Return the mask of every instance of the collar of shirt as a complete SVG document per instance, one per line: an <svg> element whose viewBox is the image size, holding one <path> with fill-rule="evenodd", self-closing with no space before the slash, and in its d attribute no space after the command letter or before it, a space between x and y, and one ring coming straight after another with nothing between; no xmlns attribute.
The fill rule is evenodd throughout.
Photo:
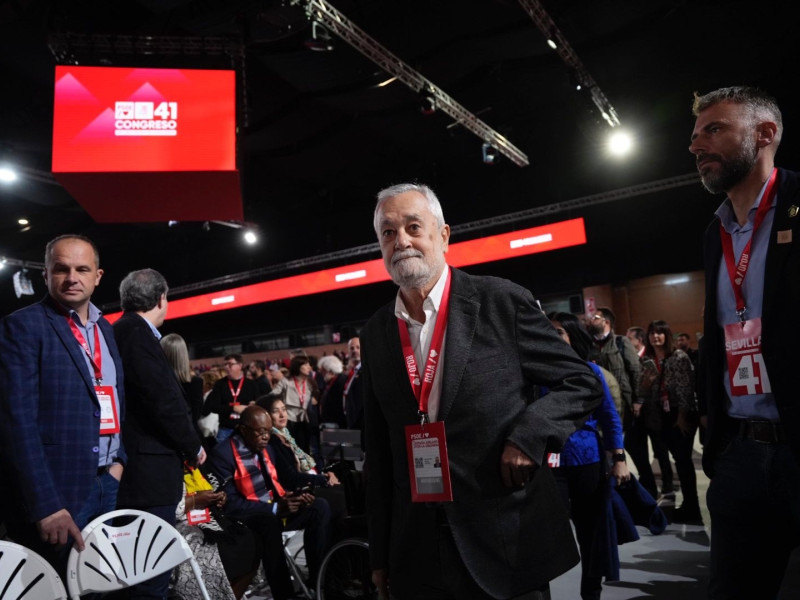
<svg viewBox="0 0 800 600"><path fill-rule="evenodd" d="M75 323L84 328L86 328L88 323L96 324L102 316L102 311L90 302L88 306L88 314L87 323L83 323L81 321L76 311L72 308L59 303L59 304Z"/></svg>
<svg viewBox="0 0 800 600"><path fill-rule="evenodd" d="M731 234L752 230L756 212L763 198L769 179L763 184L754 203L748 211L747 220L744 226L739 224L730 200L727 196L715 212L715 214L719 219L724 229ZM773 199L772 207L777 203L777 193Z"/></svg>
<svg viewBox="0 0 800 600"><path fill-rule="evenodd" d="M161 340L162 336L156 327L147 319L143 317L145 321L146 322L153 333L157 340Z"/></svg>
<svg viewBox="0 0 800 600"><path fill-rule="evenodd" d="M441 304L444 288L449 267L446 264L439 278L429 294L425 299L423 303L423 309L426 315L426 321L432 315L437 313ZM400 292L398 291L395 304L395 316L409 323L420 324L412 319L403 302Z"/></svg>

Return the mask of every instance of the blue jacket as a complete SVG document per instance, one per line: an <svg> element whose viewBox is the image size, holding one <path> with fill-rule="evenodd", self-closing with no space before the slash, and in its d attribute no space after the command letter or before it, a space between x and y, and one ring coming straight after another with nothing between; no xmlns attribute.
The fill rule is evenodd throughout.
<svg viewBox="0 0 800 600"><path fill-rule="evenodd" d="M94 389L94 384L81 349L72 334L64 316L58 312L49 296L40 302L15 312L0 322L0 471L4 484L3 504L4 514L11 518L22 518L31 524L65 507L73 516L86 500L97 472L99 457L100 408ZM115 364L121 417L124 416L124 383L121 359L111 327L102 317L99 326ZM124 459L124 451L121 447L119 456Z"/></svg>

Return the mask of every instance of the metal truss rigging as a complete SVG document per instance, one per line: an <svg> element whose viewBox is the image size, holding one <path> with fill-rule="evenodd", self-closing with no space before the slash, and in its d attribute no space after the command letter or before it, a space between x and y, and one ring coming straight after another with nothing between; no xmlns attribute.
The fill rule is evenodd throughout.
<svg viewBox="0 0 800 600"><path fill-rule="evenodd" d="M567 66L571 68L579 84L589 91L592 100L607 123L612 127L620 126L620 122L615 110L566 39L538 0L518 0L519 2L548 40L555 44L555 50Z"/></svg>
<svg viewBox="0 0 800 600"><path fill-rule="evenodd" d="M483 142L492 146L518 166L527 166L529 162L527 156L507 139L489 126L429 80L381 45L325 0L294 0L294 4L304 6L309 19L320 24L343 40L414 91L432 97L437 108L451 117L459 124L479 137Z"/></svg>

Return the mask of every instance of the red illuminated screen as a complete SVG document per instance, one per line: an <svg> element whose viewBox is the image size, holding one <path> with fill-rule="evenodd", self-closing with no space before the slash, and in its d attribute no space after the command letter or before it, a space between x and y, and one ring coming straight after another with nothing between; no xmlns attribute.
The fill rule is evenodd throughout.
<svg viewBox="0 0 800 600"><path fill-rule="evenodd" d="M53 135L53 172L147 172L170 171L235 171L235 78L232 70L152 69L137 68L56 66Z"/></svg>
<svg viewBox="0 0 800 600"><path fill-rule="evenodd" d="M173 319L284 299L381 282L389 279L382 258L370 261L269 281L187 298L169 301L168 319ZM454 267L460 267L549 251L587 243L583 218L578 218L533 228L462 242L450 244L445 262ZM119 318L121 313L104 315L111 323Z"/></svg>

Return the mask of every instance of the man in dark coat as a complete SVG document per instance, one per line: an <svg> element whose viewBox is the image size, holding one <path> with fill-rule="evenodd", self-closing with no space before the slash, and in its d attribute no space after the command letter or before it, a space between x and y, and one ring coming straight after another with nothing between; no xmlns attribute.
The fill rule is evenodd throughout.
<svg viewBox="0 0 800 600"><path fill-rule="evenodd" d="M159 342L160 334L157 328L163 324L167 311L167 283L156 270L144 269L129 273L120 285L121 304L125 314L112 326L126 372L125 385L128 409L122 433L128 453L128 465L121 480L118 501L119 508L134 508L154 514L171 524L175 524L175 511L183 492L183 463L200 464L206 459L199 436L193 424L189 407L183 388L164 354ZM131 588L131 598L166 598L170 576L169 572Z"/></svg>
<svg viewBox="0 0 800 600"><path fill-rule="evenodd" d="M387 270L400 289L396 299L376 313L361 332L364 390L369 547L375 585L399 600L419 598L549 598L549 582L579 561L568 518L545 458L547 451L556 452L600 402L602 387L587 365L560 339L530 292L506 280L472 276L447 266L445 259L450 232L434 193L426 185L402 184L380 192L373 221ZM434 448L414 442L436 432ZM547 385L549 393L536 400L534 386ZM447 485L451 484L452 502L446 498Z"/></svg>

